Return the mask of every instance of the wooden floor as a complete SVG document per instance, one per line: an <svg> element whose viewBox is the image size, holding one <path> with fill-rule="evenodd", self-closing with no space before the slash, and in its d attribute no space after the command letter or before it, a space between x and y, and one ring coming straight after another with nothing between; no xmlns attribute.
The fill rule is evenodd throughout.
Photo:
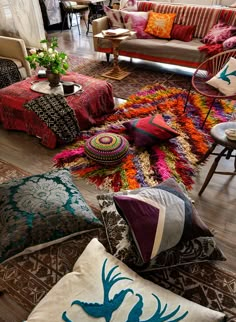
<svg viewBox="0 0 236 322"><path fill-rule="evenodd" d="M197 176L195 185L192 191L189 192L201 217L210 228L214 229L216 241L227 257L227 261L220 263L220 266L230 270L236 272L236 177L215 175L201 197L198 197L198 193L212 161L211 157L204 166L199 168L199 175ZM37 138L31 137L24 133L4 130L0 124L0 158L17 166L33 174L44 172L52 168L52 157L61 149L50 150L42 146ZM60 49L65 50L68 54L72 54L105 60L105 55L101 54L95 54L93 51L92 34L90 33L86 36L84 27L80 36L77 27L73 27L71 30L60 32L49 32L48 37L57 36L59 39ZM93 187L84 183L81 179L76 181L86 200L95 204L98 191ZM219 165L224 169L233 167L233 162L225 160ZM174 72L182 72L181 68L173 68ZM153 64L153 69L161 67L157 64ZM150 62L144 62L142 63L150 66ZM119 103L118 98L115 103Z"/></svg>

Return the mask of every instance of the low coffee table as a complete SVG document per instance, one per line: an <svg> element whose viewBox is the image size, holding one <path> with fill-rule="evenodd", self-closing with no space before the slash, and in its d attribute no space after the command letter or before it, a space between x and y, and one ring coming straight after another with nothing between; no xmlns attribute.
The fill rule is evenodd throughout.
<svg viewBox="0 0 236 322"><path fill-rule="evenodd" d="M41 143L47 147L52 149L56 147L58 143L62 143L58 139L52 130L32 111L27 110L24 106L25 103L42 95L41 93L36 92L31 89L32 83L36 81L44 80L35 76L13 84L0 90L0 121L5 129L12 130L20 130L37 137L41 138ZM73 95L67 96L65 98L69 106L73 108L81 130L85 130L93 126L101 124L103 122L106 115L111 113L114 107L112 85L106 81L100 80L80 74L71 72L61 77L62 81L71 81L81 85L83 90L82 92L79 91Z"/></svg>

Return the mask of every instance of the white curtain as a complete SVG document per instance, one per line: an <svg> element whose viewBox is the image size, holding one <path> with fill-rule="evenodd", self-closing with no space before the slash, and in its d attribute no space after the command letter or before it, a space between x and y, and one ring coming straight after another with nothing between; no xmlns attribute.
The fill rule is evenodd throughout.
<svg viewBox="0 0 236 322"><path fill-rule="evenodd" d="M0 35L5 36L11 37L20 38L24 40L27 47L41 47L40 42L41 39L45 39L45 32L43 22L42 15L40 7L38 0L0 0Z"/></svg>

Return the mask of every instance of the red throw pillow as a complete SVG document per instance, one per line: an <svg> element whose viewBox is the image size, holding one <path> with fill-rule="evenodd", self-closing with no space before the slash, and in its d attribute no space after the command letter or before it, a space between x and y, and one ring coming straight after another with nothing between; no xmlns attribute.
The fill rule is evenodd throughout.
<svg viewBox="0 0 236 322"><path fill-rule="evenodd" d="M175 24L174 24L172 28L171 34L171 38L174 39L183 41L188 42L192 40L193 36L196 26L185 25Z"/></svg>
<svg viewBox="0 0 236 322"><path fill-rule="evenodd" d="M167 125L163 118L161 114L157 114L157 115L145 117L146 118L134 119L122 124L126 127L134 141L134 144L139 147L147 146L155 144L160 140L167 140L171 138L175 137L179 135L177 132Z"/></svg>

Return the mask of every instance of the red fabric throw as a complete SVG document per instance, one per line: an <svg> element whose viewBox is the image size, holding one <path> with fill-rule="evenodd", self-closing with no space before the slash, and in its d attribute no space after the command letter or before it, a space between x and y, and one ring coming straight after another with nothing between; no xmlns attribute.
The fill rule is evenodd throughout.
<svg viewBox="0 0 236 322"><path fill-rule="evenodd" d="M223 45L221 44L206 44L197 48L201 51L205 51L206 52L208 57L214 56L215 55L223 51Z"/></svg>

